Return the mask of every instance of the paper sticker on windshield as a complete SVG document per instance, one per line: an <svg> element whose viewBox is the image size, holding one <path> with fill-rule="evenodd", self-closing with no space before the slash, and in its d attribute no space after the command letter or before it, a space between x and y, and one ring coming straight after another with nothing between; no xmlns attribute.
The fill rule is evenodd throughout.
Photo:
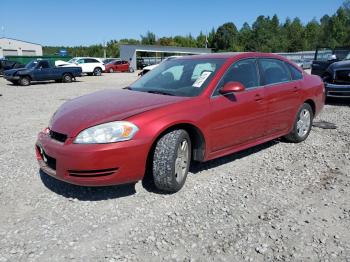
<svg viewBox="0 0 350 262"><path fill-rule="evenodd" d="M202 73L197 79L192 86L198 88L200 88L207 79L211 74L213 72L206 71Z"/></svg>

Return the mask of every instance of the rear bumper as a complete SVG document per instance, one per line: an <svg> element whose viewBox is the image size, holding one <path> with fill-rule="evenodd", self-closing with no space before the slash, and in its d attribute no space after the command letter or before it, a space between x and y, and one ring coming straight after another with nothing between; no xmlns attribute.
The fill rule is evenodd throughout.
<svg viewBox="0 0 350 262"><path fill-rule="evenodd" d="M345 98L350 98L350 84L346 85L345 85L327 83L325 84L326 90L326 96L329 97Z"/></svg>

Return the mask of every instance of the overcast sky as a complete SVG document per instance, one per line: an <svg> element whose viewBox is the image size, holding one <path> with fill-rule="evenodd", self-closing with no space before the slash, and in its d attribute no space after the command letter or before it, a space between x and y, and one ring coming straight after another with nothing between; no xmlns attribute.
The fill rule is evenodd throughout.
<svg viewBox="0 0 350 262"><path fill-rule="evenodd" d="M57 1L49 0L1 0L0 35L4 36L37 43L44 45L85 45L96 44L113 39L132 38L139 39L141 34L145 34L149 30L155 33L157 37L191 34L196 37L200 31L206 32L226 22L234 22L239 29L244 22L253 23L259 15L272 16L276 13L283 23L287 17L293 18L298 16L304 24L314 18L319 19L325 14L332 15L342 4L344 0L250 0L246 1L236 0L175 0L171 1L163 0L143 0L121 1L106 0L102 1L90 0L63 0Z"/></svg>

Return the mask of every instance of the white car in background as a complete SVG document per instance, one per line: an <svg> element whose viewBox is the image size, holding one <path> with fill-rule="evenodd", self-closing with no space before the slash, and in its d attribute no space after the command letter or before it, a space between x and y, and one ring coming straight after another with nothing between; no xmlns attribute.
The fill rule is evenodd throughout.
<svg viewBox="0 0 350 262"><path fill-rule="evenodd" d="M144 67L140 73L137 75L141 76L147 73L157 67L160 63L159 63L157 64L156 64ZM166 57L164 60L163 59L161 63L165 61L170 60L181 57L182 56L168 56L170 57Z"/></svg>
<svg viewBox="0 0 350 262"><path fill-rule="evenodd" d="M67 62L63 61L60 60L55 62L56 67L57 66L64 67L69 66L69 67L73 66L77 66L82 68L82 73L87 73L85 74L91 75L100 76L105 69L105 66L102 61L97 58L89 57L76 57L74 58L73 58Z"/></svg>

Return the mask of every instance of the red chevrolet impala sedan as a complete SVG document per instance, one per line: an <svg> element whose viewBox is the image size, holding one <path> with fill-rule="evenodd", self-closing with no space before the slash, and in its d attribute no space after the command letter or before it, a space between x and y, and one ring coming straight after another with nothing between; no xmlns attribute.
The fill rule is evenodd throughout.
<svg viewBox="0 0 350 262"><path fill-rule="evenodd" d="M155 184L161 190L175 192L181 189L185 182L191 161L206 161L236 152L279 137L283 137L292 142L301 142L307 138L311 129L313 119L323 108L325 96L324 86L320 78L306 73L285 58L273 54L257 53L233 53L229 54L215 54L183 57L165 62L123 90L105 90L73 99L63 104L53 115L48 127L39 133L36 145L36 153L41 169L49 175L72 184L91 186L101 186L121 184L141 180L144 176L146 169L152 171Z"/></svg>

